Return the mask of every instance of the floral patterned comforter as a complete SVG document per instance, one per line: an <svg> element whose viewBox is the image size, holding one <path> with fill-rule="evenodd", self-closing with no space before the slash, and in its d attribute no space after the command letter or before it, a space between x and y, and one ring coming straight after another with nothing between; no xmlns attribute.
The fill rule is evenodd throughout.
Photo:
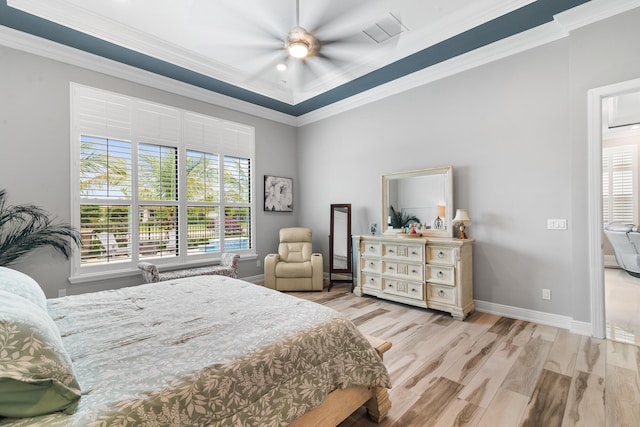
<svg viewBox="0 0 640 427"><path fill-rule="evenodd" d="M28 419L0 420L0 425L21 426L33 425L66 426L285 426L320 403L331 390L356 385L390 387L389 376L379 356L350 321L329 308L239 280L222 276L200 276L121 289L48 300L49 311L60 330L65 348L70 355L82 390L79 406L73 415L56 414Z"/></svg>

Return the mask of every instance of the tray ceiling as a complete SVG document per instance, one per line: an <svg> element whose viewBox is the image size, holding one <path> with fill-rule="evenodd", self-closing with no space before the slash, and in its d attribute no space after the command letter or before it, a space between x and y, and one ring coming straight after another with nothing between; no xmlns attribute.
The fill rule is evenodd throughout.
<svg viewBox="0 0 640 427"><path fill-rule="evenodd" d="M299 0L299 24L315 34L321 44L319 56L297 61L287 57L283 42L289 30L296 25L296 0L290 0L91 0L8 0L0 6L0 24L5 26L202 88L294 116L299 116L476 49L552 21L556 14L589 1L586 0ZM286 71L276 69L277 64L286 64Z"/></svg>

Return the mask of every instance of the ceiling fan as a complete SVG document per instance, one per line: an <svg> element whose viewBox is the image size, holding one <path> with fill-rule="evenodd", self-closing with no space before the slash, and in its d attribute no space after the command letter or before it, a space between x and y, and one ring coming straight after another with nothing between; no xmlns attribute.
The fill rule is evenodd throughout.
<svg viewBox="0 0 640 427"><path fill-rule="evenodd" d="M319 53L320 43L313 33L300 26L299 21L299 0L296 0L296 26L289 31L285 43L285 47L289 55L294 58L299 59L307 58L315 55Z"/></svg>

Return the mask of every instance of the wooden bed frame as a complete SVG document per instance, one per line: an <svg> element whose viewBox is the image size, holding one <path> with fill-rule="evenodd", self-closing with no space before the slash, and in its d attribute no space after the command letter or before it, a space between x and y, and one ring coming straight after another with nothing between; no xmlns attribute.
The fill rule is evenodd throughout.
<svg viewBox="0 0 640 427"><path fill-rule="evenodd" d="M337 389L330 393L320 405L291 423L288 427L335 427L363 405L367 408L368 415L374 422L379 423L388 415L391 405L386 388L357 386L344 389ZM391 343L372 336L366 337L381 357L392 345Z"/></svg>

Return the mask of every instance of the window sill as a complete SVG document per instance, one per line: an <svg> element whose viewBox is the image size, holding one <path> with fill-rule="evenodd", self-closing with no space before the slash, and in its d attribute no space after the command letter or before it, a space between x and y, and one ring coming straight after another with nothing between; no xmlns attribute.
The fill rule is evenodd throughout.
<svg viewBox="0 0 640 427"><path fill-rule="evenodd" d="M79 274L68 278L69 284L82 284L97 281L113 279L136 276L136 275L141 276L141 273L139 269L126 268L124 269L101 272L83 274ZM193 268L210 265L212 264L212 260L203 261L201 260L184 263L163 264L158 266L161 271L168 271L176 269L189 268ZM258 254L244 254L240 256L240 261L250 260L254 260L258 258ZM213 261L219 263L219 259Z"/></svg>

